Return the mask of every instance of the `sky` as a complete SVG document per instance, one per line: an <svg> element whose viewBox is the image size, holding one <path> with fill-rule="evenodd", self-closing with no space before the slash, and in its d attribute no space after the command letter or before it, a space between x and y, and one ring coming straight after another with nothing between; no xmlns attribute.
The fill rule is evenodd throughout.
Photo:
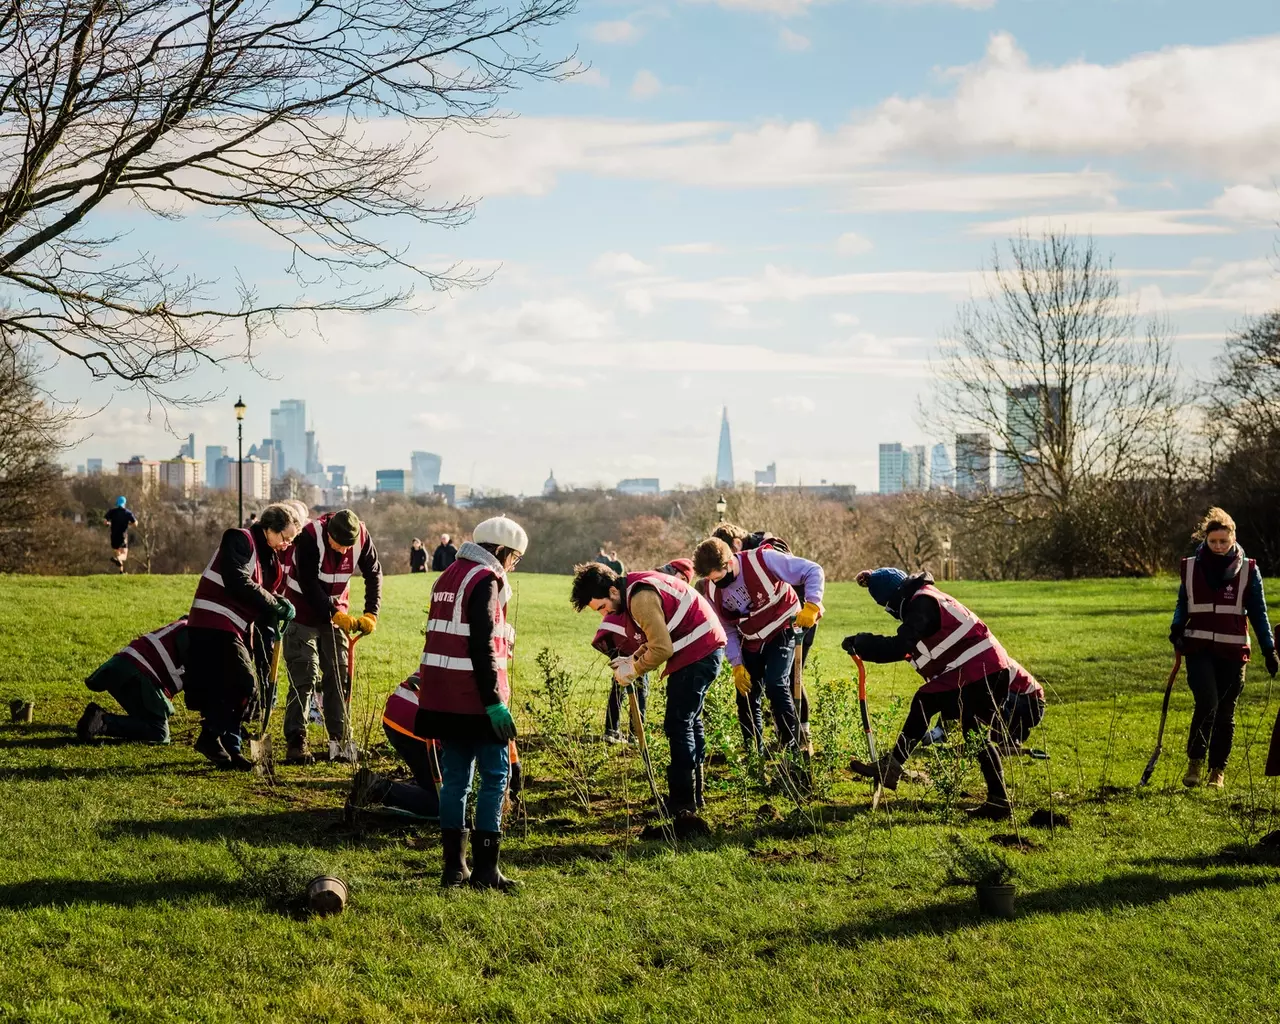
<svg viewBox="0 0 1280 1024"><path fill-rule="evenodd" d="M512 493L538 493L550 470L562 484L611 486L624 477L657 476L664 487L708 483L714 472L721 408L727 407L739 480L775 461L780 483L831 481L876 490L878 443L945 441L929 414L931 364L961 305L980 292L993 245L1019 230L1088 232L1112 257L1125 289L1144 315L1165 317L1176 334L1175 356L1189 378L1207 372L1226 335L1246 318L1280 306L1280 27L1273 0L694 0L651 5L584 1L575 17L540 36L544 53L576 54L578 75L510 93L503 105L516 116L481 134L446 134L425 174L437 196L481 196L475 219L458 230L386 228L423 265L460 264L492 277L484 287L422 297L419 311L337 316L264 340L253 369L237 363L203 369L186 388L222 396L196 409L162 409L140 395L89 382L77 365L51 368L49 385L91 412L65 462L171 457L190 430L198 444L235 444L234 400L244 396L246 446L268 434L268 412L281 398L304 398L326 462L346 464L351 482L373 486L375 469L407 467L413 449L442 454L444 482ZM117 210L125 245L217 279L279 280L284 254L236 221L155 222L141 210Z"/></svg>

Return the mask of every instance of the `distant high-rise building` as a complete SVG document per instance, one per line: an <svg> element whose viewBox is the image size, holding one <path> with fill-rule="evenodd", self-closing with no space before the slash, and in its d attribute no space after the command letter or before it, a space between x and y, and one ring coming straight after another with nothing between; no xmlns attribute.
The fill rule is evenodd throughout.
<svg viewBox="0 0 1280 1024"><path fill-rule="evenodd" d="M879 493L884 494L900 493L903 489L905 472L904 467L904 455L901 443L880 443L879 448Z"/></svg>
<svg viewBox="0 0 1280 1024"><path fill-rule="evenodd" d="M442 465L442 459L440 455L424 451L413 451L411 455L411 472L413 494L433 494L436 486L440 481L440 476Z"/></svg>
<svg viewBox="0 0 1280 1024"><path fill-rule="evenodd" d="M406 486L406 474L404 469L385 469L376 471L375 475L376 483L375 489L377 493L397 493L404 494Z"/></svg>
<svg viewBox="0 0 1280 1024"><path fill-rule="evenodd" d="M103 460L100 458L88 458L86 461L86 473L89 475L101 475L103 471Z"/></svg>
<svg viewBox="0 0 1280 1024"><path fill-rule="evenodd" d="M659 478L627 478L619 481L615 489L621 494L634 495L656 495L660 494Z"/></svg>
<svg viewBox="0 0 1280 1024"><path fill-rule="evenodd" d="M722 410L722 420L719 439L716 473L716 486L734 486L734 471L731 444L729 422L727 416L727 405Z"/></svg>
<svg viewBox="0 0 1280 1024"><path fill-rule="evenodd" d="M1024 468L1039 458L1039 449L1054 425L1061 422L1061 389L1032 385L1016 388L1009 388L1006 393L1006 432L1009 449L997 452L997 486L1003 490L1022 490L1025 485Z"/></svg>
<svg viewBox="0 0 1280 1024"><path fill-rule="evenodd" d="M754 471L754 479L756 487L771 487L776 486L777 478L776 462L771 462L764 471L758 470Z"/></svg>
<svg viewBox="0 0 1280 1024"><path fill-rule="evenodd" d="M178 454L178 458L186 458L196 460L196 441L194 433L190 433L186 442L180 448Z"/></svg>
<svg viewBox="0 0 1280 1024"><path fill-rule="evenodd" d="M251 446L247 454L253 457L259 458L268 463L270 473L273 480L280 479L284 474L282 446L274 438L265 438L257 445Z"/></svg>
<svg viewBox="0 0 1280 1024"><path fill-rule="evenodd" d="M328 465L327 472L330 478L331 487L335 489L347 486L345 465Z"/></svg>
<svg viewBox="0 0 1280 1024"><path fill-rule="evenodd" d="M453 507L456 502L456 486L453 484L439 484L434 488L434 493L442 497L446 505Z"/></svg>
<svg viewBox="0 0 1280 1024"><path fill-rule="evenodd" d="M205 486L210 489L224 489L234 482L234 474L229 478L219 476L222 461L228 456L228 450L226 446L206 446L204 463L205 469Z"/></svg>
<svg viewBox="0 0 1280 1024"><path fill-rule="evenodd" d="M939 489L954 490L955 484L954 471L949 451L945 443L937 443L932 448L930 462L929 485L931 489Z"/></svg>
<svg viewBox="0 0 1280 1024"><path fill-rule="evenodd" d="M198 460L183 455L173 459L161 461L159 465L159 483L184 498L190 498L201 490L203 483L203 464Z"/></svg>
<svg viewBox="0 0 1280 1024"><path fill-rule="evenodd" d="M160 476L160 463L156 460L148 460L139 455L135 455L127 462L119 462L116 467L119 476L137 481L143 491L147 491L158 485Z"/></svg>
<svg viewBox="0 0 1280 1024"><path fill-rule="evenodd" d="M960 433L955 436L955 491L964 496L974 496L991 490L991 460L992 448L989 433Z"/></svg>
<svg viewBox="0 0 1280 1024"><path fill-rule="evenodd" d="M306 423L306 400L287 399L281 401L279 407L270 411L271 438L280 444L282 455L282 473L292 470L305 476L308 471L308 457L309 453Z"/></svg>

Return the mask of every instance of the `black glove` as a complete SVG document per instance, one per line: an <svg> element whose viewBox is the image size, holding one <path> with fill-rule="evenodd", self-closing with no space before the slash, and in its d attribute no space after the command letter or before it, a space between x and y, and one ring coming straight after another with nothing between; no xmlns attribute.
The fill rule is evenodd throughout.
<svg viewBox="0 0 1280 1024"><path fill-rule="evenodd" d="M1274 649L1264 656L1266 667L1269 674L1274 679L1280 671L1280 657Z"/></svg>
<svg viewBox="0 0 1280 1024"><path fill-rule="evenodd" d="M521 762L518 761L510 765L510 769L508 791L513 800L518 800L523 789L523 776Z"/></svg>
<svg viewBox="0 0 1280 1024"><path fill-rule="evenodd" d="M844 651L851 655L857 654L857 648L860 642L864 641L870 634L864 633L860 633L844 638L841 645Z"/></svg>
<svg viewBox="0 0 1280 1024"><path fill-rule="evenodd" d="M1171 627L1169 638L1170 642L1179 653L1183 650L1183 639L1184 625L1175 625Z"/></svg>

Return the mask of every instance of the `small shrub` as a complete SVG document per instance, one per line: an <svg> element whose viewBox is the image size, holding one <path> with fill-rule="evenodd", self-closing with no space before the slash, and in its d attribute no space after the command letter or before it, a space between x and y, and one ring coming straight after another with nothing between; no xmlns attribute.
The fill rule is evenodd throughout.
<svg viewBox="0 0 1280 1024"><path fill-rule="evenodd" d="M975 845L958 835L952 835L944 855L948 884L981 887L1010 884L1015 875L1015 868L1002 853L984 846Z"/></svg>

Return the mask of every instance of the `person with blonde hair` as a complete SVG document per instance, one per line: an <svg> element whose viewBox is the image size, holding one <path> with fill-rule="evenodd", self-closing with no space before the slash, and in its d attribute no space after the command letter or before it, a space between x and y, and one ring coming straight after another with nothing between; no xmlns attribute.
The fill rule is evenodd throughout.
<svg viewBox="0 0 1280 1024"><path fill-rule="evenodd" d="M1183 782L1188 787L1198 786L1208 757L1208 786L1222 789L1233 740L1235 708L1244 687L1246 665L1250 658L1249 623L1253 626L1269 674L1274 678L1280 668L1266 607L1262 578L1255 561L1247 557L1236 540L1236 523L1226 511L1216 507L1209 509L1192 537L1200 542L1193 556L1182 558L1180 587L1170 632L1170 642L1185 658L1188 683L1195 701L1187 747L1188 767Z"/></svg>

